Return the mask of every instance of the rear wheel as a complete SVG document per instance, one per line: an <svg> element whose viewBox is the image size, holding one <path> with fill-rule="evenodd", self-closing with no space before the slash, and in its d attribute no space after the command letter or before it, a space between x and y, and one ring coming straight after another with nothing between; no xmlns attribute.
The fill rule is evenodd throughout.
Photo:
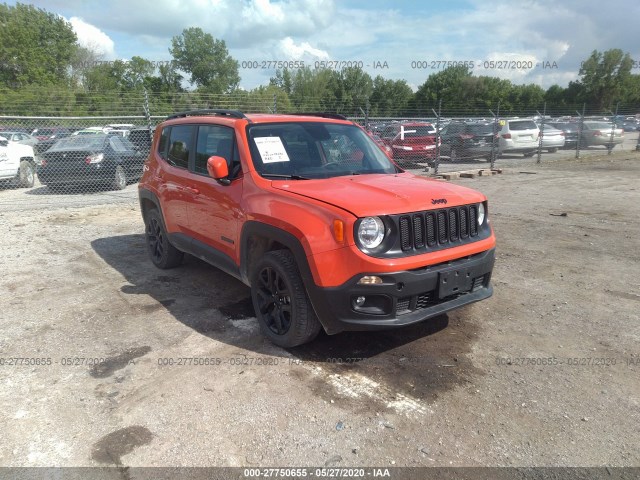
<svg viewBox="0 0 640 480"><path fill-rule="evenodd" d="M535 152L533 151L529 152L525 152L524 155L523 153L524 157L531 157L533 156Z"/></svg>
<svg viewBox="0 0 640 480"><path fill-rule="evenodd" d="M548 153L556 153L558 150L558 148L550 148L549 150L548 148Z"/></svg>
<svg viewBox="0 0 640 480"><path fill-rule="evenodd" d="M32 162L28 160L22 160L19 167L18 179L18 183L20 187L30 188L34 186L35 178L35 168Z"/></svg>
<svg viewBox="0 0 640 480"><path fill-rule="evenodd" d="M121 190L125 188L127 184L127 179L126 174L122 166L116 166L114 178L112 184L113 189L117 190Z"/></svg>
<svg viewBox="0 0 640 480"><path fill-rule="evenodd" d="M155 266L161 269L169 269L178 266L182 261L184 254L170 243L161 215L156 209L152 209L147 212L146 219L145 239L147 244L147 247L151 260Z"/></svg>
<svg viewBox="0 0 640 480"><path fill-rule="evenodd" d="M257 264L251 279L251 291L252 301L261 330L265 336L277 345L286 348L294 347L309 342L315 338L321 329L321 324L317 318L306 292L305 288L293 255L287 250L278 250L266 253Z"/></svg>

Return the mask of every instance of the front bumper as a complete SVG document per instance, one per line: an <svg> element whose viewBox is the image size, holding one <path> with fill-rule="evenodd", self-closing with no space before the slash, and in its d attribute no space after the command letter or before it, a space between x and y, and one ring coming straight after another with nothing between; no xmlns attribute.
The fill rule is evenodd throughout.
<svg viewBox="0 0 640 480"><path fill-rule="evenodd" d="M490 297L493 291L490 280L495 258L495 248L484 252L446 263L408 271L379 274L371 272L356 275L339 287L321 288L314 285L307 289L315 310L327 333L333 334L348 330L376 330L400 327L423 321L459 307ZM364 275L376 275L382 278L383 284L363 285L357 283ZM357 307L354 302L358 296L366 299L362 307Z"/></svg>

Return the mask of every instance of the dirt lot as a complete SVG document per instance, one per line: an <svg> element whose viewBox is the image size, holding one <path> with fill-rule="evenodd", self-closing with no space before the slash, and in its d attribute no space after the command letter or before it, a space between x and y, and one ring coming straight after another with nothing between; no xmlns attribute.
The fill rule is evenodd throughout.
<svg viewBox="0 0 640 480"><path fill-rule="evenodd" d="M0 411L0 465L5 466L179 466L640 466L640 347L640 247L638 222L640 153L621 153L546 164L526 174L517 166L500 175L455 181L482 191L490 198L490 217L499 241L492 298L422 324L393 332L323 335L311 345L287 351L273 346L260 336L245 285L191 257L177 270L159 271L147 260L134 185L115 203L95 201L63 207L27 202L35 197L13 191L1 191L0 324Z"/></svg>

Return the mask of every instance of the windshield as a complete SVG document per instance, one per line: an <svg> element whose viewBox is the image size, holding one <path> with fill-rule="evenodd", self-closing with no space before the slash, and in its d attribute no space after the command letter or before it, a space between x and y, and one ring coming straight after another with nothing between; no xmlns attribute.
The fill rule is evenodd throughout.
<svg viewBox="0 0 640 480"><path fill-rule="evenodd" d="M477 135L492 135L494 127L490 124L478 124L474 125L468 125L468 129L469 133Z"/></svg>
<svg viewBox="0 0 640 480"><path fill-rule="evenodd" d="M308 122L291 123L252 125L248 127L252 157L255 168L264 177L314 179L356 174L395 173L399 171L389 159L363 130L354 125Z"/></svg>
<svg viewBox="0 0 640 480"><path fill-rule="evenodd" d="M103 149L104 141L107 137L104 135L98 134L94 135L65 137L53 145L53 147L48 151L75 150L99 150Z"/></svg>

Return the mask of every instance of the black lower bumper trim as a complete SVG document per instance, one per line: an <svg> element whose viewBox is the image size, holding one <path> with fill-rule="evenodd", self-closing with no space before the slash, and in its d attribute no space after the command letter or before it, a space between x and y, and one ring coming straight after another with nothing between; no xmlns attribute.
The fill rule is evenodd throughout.
<svg viewBox="0 0 640 480"><path fill-rule="evenodd" d="M456 308L490 297L493 291L490 281L495 258L495 248L481 253L446 263L415 270L381 274L374 272L368 272L357 275L339 287L329 288L310 287L308 292L315 310L327 333L332 334L348 330L379 330L405 326L437 316ZM365 275L377 275L383 280L383 284L369 285L362 285L357 282ZM359 297L365 298L364 308L359 311L354 300Z"/></svg>

